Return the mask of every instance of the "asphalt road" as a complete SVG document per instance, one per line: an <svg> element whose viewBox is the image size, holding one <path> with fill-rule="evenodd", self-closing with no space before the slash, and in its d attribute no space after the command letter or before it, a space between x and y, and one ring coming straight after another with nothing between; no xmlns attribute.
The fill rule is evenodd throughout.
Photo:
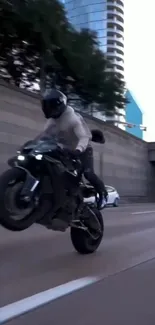
<svg viewBox="0 0 155 325"><path fill-rule="evenodd" d="M35 226L28 230L21 233L12 233L0 228L0 308L0 318L2 314L3 308L9 304L43 291L54 288L70 281L87 277L94 279L97 277L97 282L64 296L28 313L10 321L6 324L15 325L49 325L53 324L58 325L62 324L87 325L125 325L155 325L155 319L154 303L155 299L155 283L154 279L155 269L155 204L143 204L139 205L125 206L117 208L107 208L104 213L105 227L105 234L104 239L99 249L95 254L88 256L80 256L74 250L71 244L68 231L64 234L52 232L38 226Z"/></svg>

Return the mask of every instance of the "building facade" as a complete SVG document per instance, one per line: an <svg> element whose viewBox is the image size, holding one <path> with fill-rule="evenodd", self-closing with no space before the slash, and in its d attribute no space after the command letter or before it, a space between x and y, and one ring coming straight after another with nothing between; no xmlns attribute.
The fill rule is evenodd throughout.
<svg viewBox="0 0 155 325"><path fill-rule="evenodd" d="M124 80L124 0L68 0L64 0L65 7L67 11L69 20L77 29L86 28L96 31L100 43L100 47L107 56L112 66L112 69ZM111 70L110 66L108 70Z"/></svg>
<svg viewBox="0 0 155 325"><path fill-rule="evenodd" d="M125 110L126 116L126 121L130 124L134 126L130 127L126 126L126 131L131 134L141 139L143 139L143 131L140 126L143 124L143 114L140 108L136 102L131 92L128 90L126 95L129 101L129 102L126 106L126 112Z"/></svg>
<svg viewBox="0 0 155 325"><path fill-rule="evenodd" d="M87 28L95 31L98 37L100 45L100 49L106 54L111 66L107 70L113 70L124 81L124 0L63 0L67 12L69 21L74 25L77 30L79 30L83 28ZM136 136L142 139L143 137L143 131L137 126L130 128L125 126L124 122L126 122L137 125L141 125L143 121L143 115L138 105L129 90L126 95L130 102L126 107L125 113L122 111L123 116L116 117L112 117L112 119L116 119L119 122L115 124L121 128L126 130L127 132ZM105 119L100 112L93 115L101 119Z"/></svg>

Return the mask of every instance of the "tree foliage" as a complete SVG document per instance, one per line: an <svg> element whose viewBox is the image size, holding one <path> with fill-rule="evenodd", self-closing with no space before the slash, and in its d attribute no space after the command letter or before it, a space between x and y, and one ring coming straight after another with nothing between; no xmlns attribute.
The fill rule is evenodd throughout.
<svg viewBox="0 0 155 325"><path fill-rule="evenodd" d="M1 76L5 77L9 81L20 87L26 87L31 88L34 82L40 82L41 88L46 87L46 81L50 84L59 86L63 91L72 97L76 94L81 101L86 105L96 102L98 110L105 111L112 116L116 110L124 107L126 101L124 96L125 84L113 73L108 74L106 71L107 65L107 60L104 54L100 51L98 41L95 33L89 30L76 31L67 19L65 10L62 4L55 0L0 0L0 62Z"/></svg>

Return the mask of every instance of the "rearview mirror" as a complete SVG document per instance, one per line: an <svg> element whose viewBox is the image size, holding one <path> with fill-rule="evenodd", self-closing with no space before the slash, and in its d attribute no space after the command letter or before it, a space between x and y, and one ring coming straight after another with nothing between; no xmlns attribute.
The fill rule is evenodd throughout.
<svg viewBox="0 0 155 325"><path fill-rule="evenodd" d="M91 131L92 135L92 142L94 142L98 143L103 144L105 143L105 139L102 131L95 129L94 129Z"/></svg>

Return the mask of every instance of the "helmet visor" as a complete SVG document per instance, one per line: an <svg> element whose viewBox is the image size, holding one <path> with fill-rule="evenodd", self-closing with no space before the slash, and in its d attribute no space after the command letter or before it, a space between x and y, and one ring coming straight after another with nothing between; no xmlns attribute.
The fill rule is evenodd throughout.
<svg viewBox="0 0 155 325"><path fill-rule="evenodd" d="M54 99L50 100L42 100L42 110L46 118L54 117L58 117L60 115L59 106L57 100L58 99Z"/></svg>

